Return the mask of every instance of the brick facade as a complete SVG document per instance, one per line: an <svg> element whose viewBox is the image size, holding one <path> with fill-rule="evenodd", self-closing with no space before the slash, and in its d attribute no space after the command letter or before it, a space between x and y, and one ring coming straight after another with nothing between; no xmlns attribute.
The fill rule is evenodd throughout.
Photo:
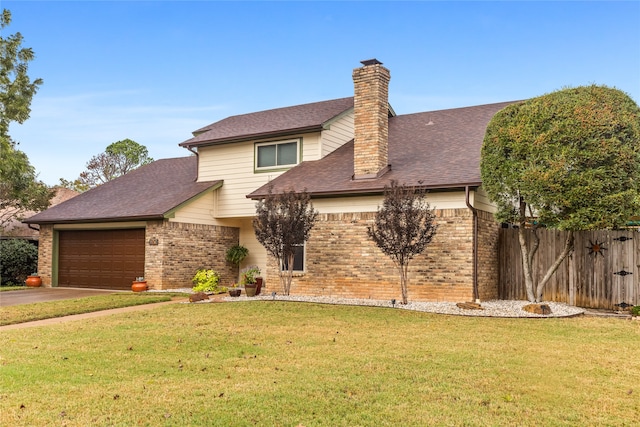
<svg viewBox="0 0 640 427"><path fill-rule="evenodd" d="M373 299L401 299L398 271L390 259L379 250L367 235L367 227L374 222L375 212L359 213L321 214L306 247L306 272L294 278L291 290L292 295L298 294ZM409 300L420 301L469 301L473 299L473 216L469 209L444 209L435 211L438 228L437 233L425 252L412 260L409 269ZM494 298L497 294L497 266L487 265L489 260L496 257L494 249L497 242L497 226L492 226L489 216L483 215L479 228L479 286L481 299ZM281 292L275 262L272 258L268 267L268 291Z"/></svg>
<svg viewBox="0 0 640 427"><path fill-rule="evenodd" d="M145 277L150 288L155 289L169 289L189 287L193 285L191 281L197 269L214 269L221 275L221 285L229 286L237 280L238 274L238 268L231 265L225 259L226 250L239 242L239 229L231 227L181 223L165 221L148 222L146 230L145 257Z"/></svg>
<svg viewBox="0 0 640 427"><path fill-rule="evenodd" d="M390 71L378 63L371 65L366 65L353 71L354 90L354 177L366 177L370 175L375 175L388 165L388 89L390 78Z"/></svg>
<svg viewBox="0 0 640 427"><path fill-rule="evenodd" d="M42 280L42 285L46 287L52 287L53 257L53 225L44 225L40 225L38 253L38 273Z"/></svg>
<svg viewBox="0 0 640 427"><path fill-rule="evenodd" d="M486 212L478 211L478 233L479 237L478 252L478 286L479 296L481 300L489 300L498 299L499 273L498 246L500 225L495 220L493 214Z"/></svg>

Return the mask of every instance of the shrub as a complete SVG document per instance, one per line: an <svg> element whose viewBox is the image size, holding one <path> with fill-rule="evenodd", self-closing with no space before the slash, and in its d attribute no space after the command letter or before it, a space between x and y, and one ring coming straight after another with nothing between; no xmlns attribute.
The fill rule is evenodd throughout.
<svg viewBox="0 0 640 427"><path fill-rule="evenodd" d="M631 312L632 316L640 316L640 305L637 305L631 308Z"/></svg>
<svg viewBox="0 0 640 427"><path fill-rule="evenodd" d="M37 247L33 244L25 240L18 239L0 240L0 280L2 285L24 285L27 276L37 271L38 251Z"/></svg>
<svg viewBox="0 0 640 427"><path fill-rule="evenodd" d="M218 294L219 293L223 293L228 290L224 287L219 286L220 276L216 271L212 270L200 269L196 273L192 280L195 286L191 289L195 292L205 292Z"/></svg>

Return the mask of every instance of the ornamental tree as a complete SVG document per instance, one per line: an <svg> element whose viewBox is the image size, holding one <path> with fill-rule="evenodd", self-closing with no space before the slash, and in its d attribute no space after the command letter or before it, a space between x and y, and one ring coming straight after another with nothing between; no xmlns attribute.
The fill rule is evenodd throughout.
<svg viewBox="0 0 640 427"><path fill-rule="evenodd" d="M309 195L306 191L296 192L292 190L274 194L270 187L268 195L256 204L256 216L253 220L253 225L257 240L264 246L268 253L277 259L280 281L285 295L289 295L293 276L294 257L296 248L308 240L312 229L317 219L318 211L314 210Z"/></svg>
<svg viewBox="0 0 640 427"><path fill-rule="evenodd" d="M398 185L396 181L392 181L390 186L385 187L385 193L383 205L376 213L374 225L367 228L368 235L385 255L389 256L399 270L403 305L408 303L408 269L410 261L417 255L424 251L435 235L437 226L434 222L435 215L426 199L426 192L417 188L403 185Z"/></svg>
<svg viewBox="0 0 640 427"><path fill-rule="evenodd" d="M617 89L593 85L561 90L508 106L493 117L487 128L481 153L481 173L483 185L489 196L497 205L496 220L518 225L527 298L534 303L540 301L544 287L557 269L573 249L574 231L620 227L640 210L640 108L629 96ZM568 234L563 249L546 273L534 284L532 266L539 244L537 230L541 227L568 230Z"/></svg>

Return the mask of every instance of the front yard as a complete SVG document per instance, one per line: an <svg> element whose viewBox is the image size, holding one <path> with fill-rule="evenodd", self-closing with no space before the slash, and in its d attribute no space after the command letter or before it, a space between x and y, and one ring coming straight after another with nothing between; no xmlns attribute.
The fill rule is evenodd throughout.
<svg viewBox="0 0 640 427"><path fill-rule="evenodd" d="M255 425L302 426L493 425L635 425L640 417L640 322L592 318L544 319L505 319L458 317L382 308L321 305L304 303L258 301L246 303L173 304L144 311L0 333L0 425L24 426L39 425L172 425L233 426Z"/></svg>

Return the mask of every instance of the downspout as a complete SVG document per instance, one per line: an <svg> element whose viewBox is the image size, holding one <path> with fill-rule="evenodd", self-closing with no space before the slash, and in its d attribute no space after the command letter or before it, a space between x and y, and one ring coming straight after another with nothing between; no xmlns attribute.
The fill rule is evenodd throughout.
<svg viewBox="0 0 640 427"><path fill-rule="evenodd" d="M195 181L197 182L199 178L199 154L197 150L193 150L190 146L185 146L185 148L196 156L197 160L196 174L196 178Z"/></svg>
<svg viewBox="0 0 640 427"><path fill-rule="evenodd" d="M478 289L478 211L470 203L470 190L469 186L465 186L465 201L467 206L471 211L473 215L473 293L474 301L478 303L480 302L479 294Z"/></svg>

